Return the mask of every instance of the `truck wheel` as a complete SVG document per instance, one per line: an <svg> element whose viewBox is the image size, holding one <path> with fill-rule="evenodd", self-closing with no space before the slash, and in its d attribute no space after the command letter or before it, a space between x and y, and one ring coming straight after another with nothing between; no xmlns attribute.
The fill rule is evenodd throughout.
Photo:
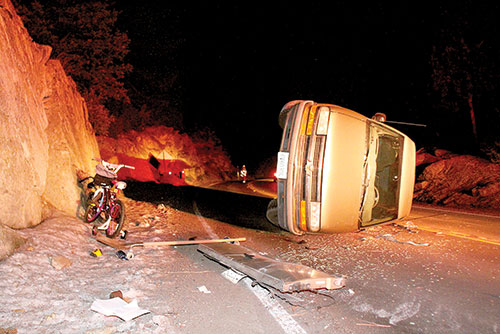
<svg viewBox="0 0 500 334"><path fill-rule="evenodd" d="M278 208L277 199L273 199L269 202L266 213L266 218L273 224L279 227L278 216Z"/></svg>

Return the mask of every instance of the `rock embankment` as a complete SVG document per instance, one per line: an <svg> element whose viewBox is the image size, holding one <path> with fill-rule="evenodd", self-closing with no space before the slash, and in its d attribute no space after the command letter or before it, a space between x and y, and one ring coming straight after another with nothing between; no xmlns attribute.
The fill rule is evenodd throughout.
<svg viewBox="0 0 500 334"><path fill-rule="evenodd" d="M417 162L419 161L426 166L422 173L418 176L415 187L414 196L414 200L434 204L458 207L468 207L494 209L500 209L500 164L493 163L477 157L468 155L457 155L442 150L438 150L432 154L423 152L417 158Z"/></svg>
<svg viewBox="0 0 500 334"><path fill-rule="evenodd" d="M76 180L76 170L91 172L93 168L92 157L99 155L97 143L89 121L85 102L78 92L74 81L66 75L59 61L50 59L51 47L37 44L33 42L10 0L0 0L0 172L0 201L2 205L0 212L0 223L15 229L28 227L36 225L49 215L54 208L63 212L74 215L80 195Z"/></svg>

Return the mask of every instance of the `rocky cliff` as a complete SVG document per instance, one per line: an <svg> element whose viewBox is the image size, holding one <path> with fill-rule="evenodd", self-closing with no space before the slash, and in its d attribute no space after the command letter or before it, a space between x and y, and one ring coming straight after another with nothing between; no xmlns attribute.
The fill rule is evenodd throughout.
<svg viewBox="0 0 500 334"><path fill-rule="evenodd" d="M72 79L66 75L59 61L50 59L51 48L33 42L11 2L7 0L0 0L0 190L0 202L2 206L0 213L0 223L13 228L23 228L35 225L42 221L54 208L72 215L76 213L80 195L76 177L77 169L91 174L94 168L92 158L99 156L98 145L89 121L85 102L78 92Z"/></svg>
<svg viewBox="0 0 500 334"><path fill-rule="evenodd" d="M102 158L113 163L121 163L134 166L135 170L122 169L117 176L123 178L146 182L150 181L180 185L187 184L197 186L203 186L228 180L236 172L229 158L222 148L209 140L196 140L169 127L163 126L155 126L147 128L140 132L132 130L115 138L101 136L97 137Z"/></svg>

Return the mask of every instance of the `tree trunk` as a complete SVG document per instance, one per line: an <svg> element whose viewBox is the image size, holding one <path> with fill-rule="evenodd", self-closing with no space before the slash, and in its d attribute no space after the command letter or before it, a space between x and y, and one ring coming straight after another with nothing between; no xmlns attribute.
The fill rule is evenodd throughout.
<svg viewBox="0 0 500 334"><path fill-rule="evenodd" d="M476 124L475 113L474 111L472 94L470 92L468 95L468 102L470 110L470 114L472 126L473 133L476 144L478 143L478 138Z"/></svg>

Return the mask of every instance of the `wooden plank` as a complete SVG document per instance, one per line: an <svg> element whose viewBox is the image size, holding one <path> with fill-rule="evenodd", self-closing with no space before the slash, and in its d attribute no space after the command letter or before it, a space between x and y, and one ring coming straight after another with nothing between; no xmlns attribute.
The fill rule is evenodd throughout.
<svg viewBox="0 0 500 334"><path fill-rule="evenodd" d="M238 238L216 239L189 240L187 240L158 241L129 243L124 242L117 239L112 239L108 238L100 233L96 234L96 240L100 242L116 249L123 250L129 249L133 247L143 247L147 248L171 246L184 245L207 244L216 243L235 242L246 241L246 238Z"/></svg>
<svg viewBox="0 0 500 334"><path fill-rule="evenodd" d="M233 242L246 241L246 238L230 238L226 239L206 239L202 240L172 241L145 242L133 244L131 244L135 246L152 247L170 246L183 245L206 244L216 243Z"/></svg>
<svg viewBox="0 0 500 334"><path fill-rule="evenodd" d="M106 245L114 248L120 250L125 250L129 248L124 241L122 241L118 239L114 239L108 238L102 234L101 233L97 233L96 237L95 235L96 240Z"/></svg>

